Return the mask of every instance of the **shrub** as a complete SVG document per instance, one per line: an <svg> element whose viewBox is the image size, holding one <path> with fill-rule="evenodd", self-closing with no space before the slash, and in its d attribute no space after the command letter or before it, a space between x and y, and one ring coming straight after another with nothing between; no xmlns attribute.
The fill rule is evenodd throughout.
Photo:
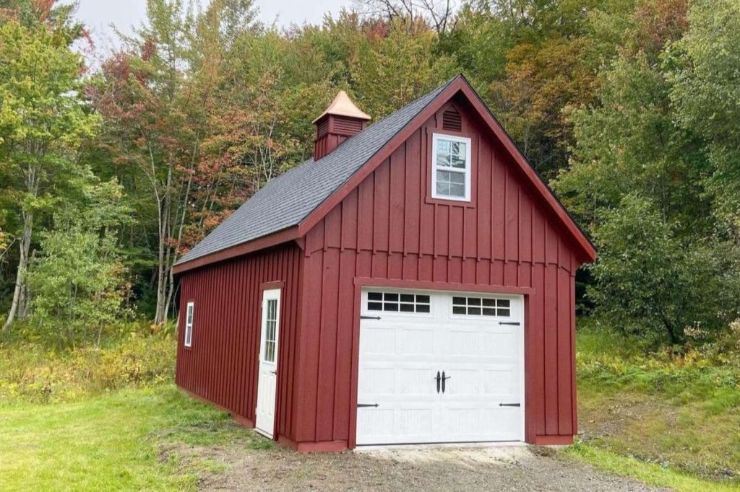
<svg viewBox="0 0 740 492"><path fill-rule="evenodd" d="M174 360L176 343L173 337L165 332L145 333L136 325L127 325L132 329L100 346L87 345L60 351L36 341L17 339L0 344L0 405L20 401L47 403L75 400L83 397L129 386L146 386L172 381L174 372Z"/></svg>
<svg viewBox="0 0 740 492"><path fill-rule="evenodd" d="M634 195L627 195L621 202L619 207L602 213L602 222L595 235L599 251L599 259L592 269L596 283L587 293L597 306L596 313L609 321L624 333L638 335L657 345L667 342L676 345L686 342L685 328L697 327L710 332L718 331L738 314L740 294L737 290L737 281L732 274L734 268L724 264L723 255L718 254L708 245L694 243L686 245L674 232L674 228L668 223L650 200Z"/></svg>
<svg viewBox="0 0 740 492"><path fill-rule="evenodd" d="M54 228L42 234L40 254L34 258L27 278L31 294L31 323L47 337L56 339L60 346L95 340L99 345L102 329L124 319L129 313L125 306L130 290L128 275L118 243L116 229L127 221L129 210L122 203L122 187L114 181L83 186L83 197L80 203L68 203L54 215Z"/></svg>
<svg viewBox="0 0 740 492"><path fill-rule="evenodd" d="M682 402L697 401L704 403L710 410L719 411L740 405L740 320L734 322L726 329L713 335L712 342L699 345L687 345L681 352L665 346L650 353L640 346L643 341L634 336L624 336L609 326L591 319L579 321L578 348L576 358L579 384L596 390L615 389L659 394Z"/></svg>

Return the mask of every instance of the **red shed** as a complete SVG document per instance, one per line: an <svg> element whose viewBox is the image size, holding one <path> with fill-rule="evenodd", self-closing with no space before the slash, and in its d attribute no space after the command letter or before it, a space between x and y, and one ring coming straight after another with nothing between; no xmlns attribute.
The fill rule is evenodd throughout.
<svg viewBox="0 0 740 492"><path fill-rule="evenodd" d="M462 75L369 127L368 118L342 92L318 120L314 158L271 181L179 261L175 268L181 287L176 383L183 389L228 410L237 419L269 437L303 451L341 450L369 444L520 441L541 444L569 444L576 430L574 277L579 264L595 260L595 249L518 150Z"/></svg>

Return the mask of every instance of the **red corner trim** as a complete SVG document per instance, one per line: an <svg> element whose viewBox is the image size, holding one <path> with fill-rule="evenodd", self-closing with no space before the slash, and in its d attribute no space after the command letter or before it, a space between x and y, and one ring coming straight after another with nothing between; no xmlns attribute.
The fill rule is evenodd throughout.
<svg viewBox="0 0 740 492"><path fill-rule="evenodd" d="M300 453L323 452L340 452L348 449L347 442L342 440L338 441L301 442L297 443L284 436L278 436L278 444L295 450Z"/></svg>
<svg viewBox="0 0 740 492"><path fill-rule="evenodd" d="M534 445L569 445L573 444L573 435L536 435L534 441Z"/></svg>

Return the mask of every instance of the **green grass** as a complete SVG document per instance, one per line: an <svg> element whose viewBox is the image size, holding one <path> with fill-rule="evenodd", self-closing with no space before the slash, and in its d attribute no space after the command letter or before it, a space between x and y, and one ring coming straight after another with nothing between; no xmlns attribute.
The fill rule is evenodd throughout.
<svg viewBox="0 0 740 492"><path fill-rule="evenodd" d="M0 491L27 490L194 490L199 472L216 473L224 470L224 464L209 458L198 459L189 457L186 467L178 451L182 448L228 443L252 448L263 446L263 441L250 432L235 425L227 415L182 395L170 384L144 389L128 389L82 401L51 405L21 404L0 408Z"/></svg>
<svg viewBox="0 0 740 492"><path fill-rule="evenodd" d="M724 353L717 357L694 350L682 355L647 353L640 345L609 330L598 329L587 320L579 324L577 339L577 360L581 443L566 453L613 472L633 476L653 484L675 488L679 490L740 489L740 371L736 355Z"/></svg>
<svg viewBox="0 0 740 492"><path fill-rule="evenodd" d="M719 491L735 491L740 490L739 484L717 482L702 479L690 474L666 467L651 463L647 463L631 456L622 455L601 449L597 447L578 443L565 450L565 455L591 464L603 470L619 475L632 477L651 485L670 488L678 491L695 492L702 492L710 490Z"/></svg>

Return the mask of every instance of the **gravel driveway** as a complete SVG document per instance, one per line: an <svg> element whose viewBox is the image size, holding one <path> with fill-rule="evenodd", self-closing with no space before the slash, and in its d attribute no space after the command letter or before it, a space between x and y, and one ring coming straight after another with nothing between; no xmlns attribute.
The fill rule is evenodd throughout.
<svg viewBox="0 0 740 492"><path fill-rule="evenodd" d="M432 448L412 449L402 448L380 449L334 454L300 454L283 449L253 451L222 448L208 448L208 458L226 465L226 471L203 477L199 487L204 490L355 490L404 491L413 490L436 491L460 490L585 491L633 491L656 490L636 481L603 473L588 466L553 456L551 452L536 452L536 448L520 447L488 447L484 448Z"/></svg>

